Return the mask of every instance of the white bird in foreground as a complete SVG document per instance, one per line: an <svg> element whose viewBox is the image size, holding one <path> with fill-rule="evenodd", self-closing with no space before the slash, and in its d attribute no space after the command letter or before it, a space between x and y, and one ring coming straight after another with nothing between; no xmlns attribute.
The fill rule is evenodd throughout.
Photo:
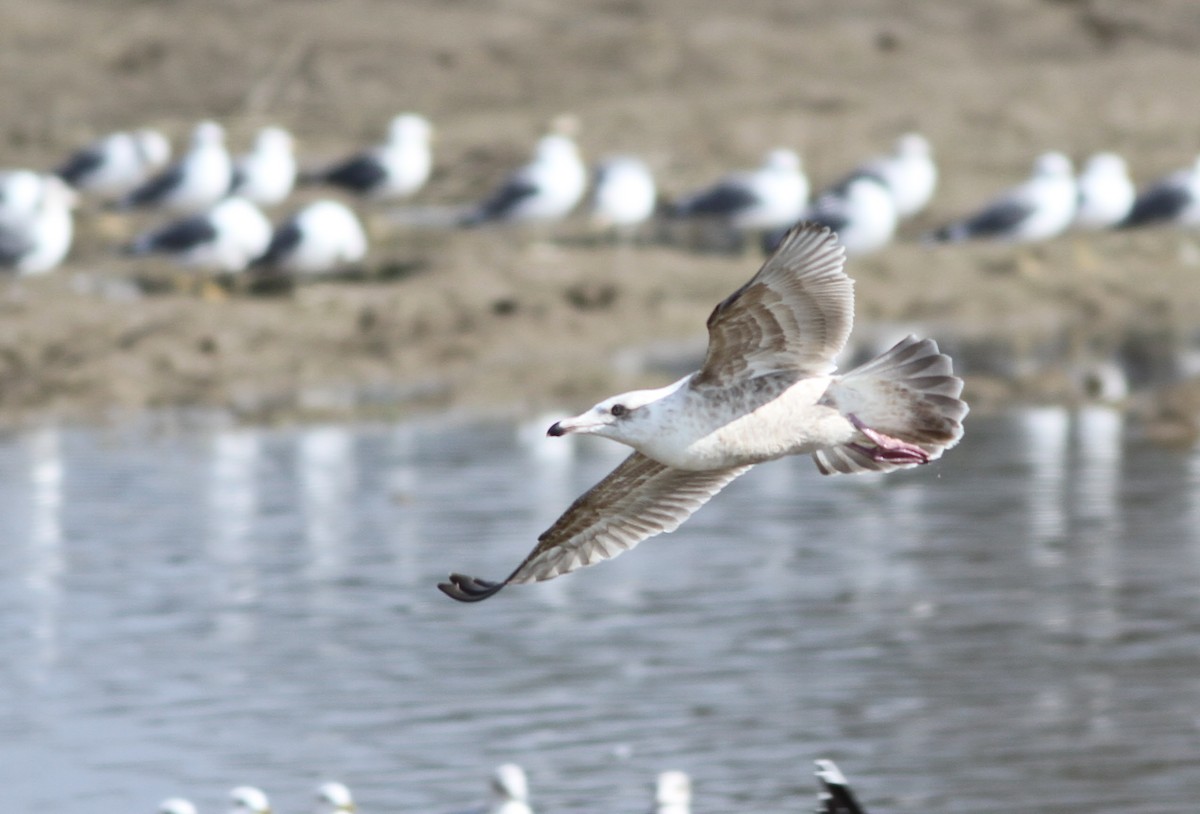
<svg viewBox="0 0 1200 814"><path fill-rule="evenodd" d="M1154 183L1138 194L1129 215L1118 225L1122 228L1169 224L1184 227L1194 227L1200 225L1200 157L1192 166L1178 171Z"/></svg>
<svg viewBox="0 0 1200 814"><path fill-rule="evenodd" d="M136 131L111 133L76 151L56 170L56 174L75 189L98 197L104 200L116 200L132 191L168 163L171 153L170 143L161 132L151 129L141 129Z"/></svg>
<svg viewBox="0 0 1200 814"><path fill-rule="evenodd" d="M349 790L345 785L339 782L326 782L319 786L316 792L317 805L315 814L351 814L356 811L356 806Z"/></svg>
<svg viewBox="0 0 1200 814"><path fill-rule="evenodd" d="M492 223L529 223L558 221L566 217L580 202L587 187L587 169L572 138L564 132L552 132L538 140L531 162L515 171L485 199L465 212L459 219L459 225L471 227Z"/></svg>
<svg viewBox="0 0 1200 814"><path fill-rule="evenodd" d="M271 814L271 809L268 797L262 790L252 786L238 786L231 790L230 795L231 804L230 814Z"/></svg>
<svg viewBox="0 0 1200 814"><path fill-rule="evenodd" d="M192 131L190 150L182 158L126 195L118 204L123 208L162 208L181 214L191 214L205 210L228 194L232 178L233 164L225 146L225 131L218 123L203 120Z"/></svg>
<svg viewBox="0 0 1200 814"><path fill-rule="evenodd" d="M690 814L691 790L691 781L689 775L681 771L674 770L660 773L656 780L654 795L654 814Z"/></svg>
<svg viewBox="0 0 1200 814"><path fill-rule="evenodd" d="M1011 243L1025 243L1045 240L1059 235L1070 226L1075 216L1078 194L1070 160L1063 153L1051 152L1042 155L1036 160L1032 176L1022 184L1009 190L972 215L944 226L928 236L934 242L958 242L971 239L989 239Z"/></svg>
<svg viewBox="0 0 1200 814"><path fill-rule="evenodd" d="M185 267L214 272L233 273L242 271L266 251L271 240L271 224L257 207L239 196L220 201L206 213L182 218L136 238L126 249L127 254L138 256L156 254L167 255Z"/></svg>
<svg viewBox="0 0 1200 814"><path fill-rule="evenodd" d="M586 412L551 425L548 435L596 434L630 446L636 451L599 483L581 497L539 538L536 547L506 579L494 582L454 573L438 588L459 601L480 601L511 584L546 580L617 555L649 537L675 529L722 488L756 464L790 455L811 454L821 473L883 472L927 463L958 442L968 407L960 398L963 382L952 374L950 357L940 353L935 342L909 336L875 359L842 375L833 375L834 359L845 347L854 319L853 283L844 271L844 251L828 228L805 223L794 228L756 275L715 308L708 320L709 346L702 368L663 388L631 392L605 399Z"/></svg>
<svg viewBox="0 0 1200 814"><path fill-rule="evenodd" d="M832 760L816 760L816 775L819 785L817 814L866 814L865 810L858 801L845 777Z"/></svg>
<svg viewBox="0 0 1200 814"><path fill-rule="evenodd" d="M726 223L738 230L766 230L789 227L801 218L808 202L810 186L797 153L787 149L776 149L767 154L762 165L756 170L733 173L720 179L712 185L678 200L671 208L672 216L682 218L712 218Z"/></svg>
<svg viewBox="0 0 1200 814"><path fill-rule="evenodd" d="M936 189L938 173L929 142L920 134L908 133L897 139L892 154L877 157L858 167L842 184L860 175L874 176L879 179L892 196L897 214L901 219L912 217L926 207Z"/></svg>
<svg viewBox="0 0 1200 814"><path fill-rule="evenodd" d="M293 214L276 229L265 252L254 261L254 265L272 268L292 275L309 276L329 273L345 269L361 262L367 253L367 238L359 219L348 207L338 201L323 199L312 203Z"/></svg>
<svg viewBox="0 0 1200 814"><path fill-rule="evenodd" d="M421 189L429 178L433 163L431 145L433 129L427 119L415 113L404 113L393 118L389 126L386 141L349 157L331 167L303 176L306 183L324 183L338 187L361 197L373 200L396 200L411 196Z"/></svg>
<svg viewBox="0 0 1200 814"><path fill-rule="evenodd" d="M295 184L297 169L294 154L294 143L291 134L281 128L272 126L261 129L256 137L252 151L239 157L235 165L230 191L230 195L238 195L260 206L273 206L282 202L291 194Z"/></svg>
<svg viewBox="0 0 1200 814"><path fill-rule="evenodd" d="M76 194L59 176L39 174L29 170L18 170L0 174L0 270L12 269L19 275L32 275L48 272L60 265L70 250L74 233L72 210L78 200Z"/></svg>
<svg viewBox="0 0 1200 814"><path fill-rule="evenodd" d="M533 814L528 801L529 795L526 774L520 765L510 763L499 766L494 770L491 782L492 801L489 807L489 814Z"/></svg>
<svg viewBox="0 0 1200 814"><path fill-rule="evenodd" d="M1136 191L1123 158L1115 153L1101 152L1091 156L1077 180L1078 192L1078 204L1074 222L1076 228L1087 230L1102 230L1114 227L1128 216L1134 204Z"/></svg>
<svg viewBox="0 0 1200 814"><path fill-rule="evenodd" d="M591 213L593 221L602 228L614 229L620 232L629 232L650 218L654 213L657 201L657 188L652 174L645 162L635 156L614 156L600 163L596 168L591 201Z"/></svg>

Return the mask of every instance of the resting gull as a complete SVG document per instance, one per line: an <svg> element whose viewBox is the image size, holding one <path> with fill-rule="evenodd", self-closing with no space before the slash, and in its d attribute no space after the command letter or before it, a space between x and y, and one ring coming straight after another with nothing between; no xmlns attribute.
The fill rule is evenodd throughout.
<svg viewBox="0 0 1200 814"><path fill-rule="evenodd" d="M807 213L805 219L828 227L836 233L848 257L864 255L877 251L891 242L896 230L898 217L895 202L888 188L878 176L862 174L850 178L837 188L821 195ZM787 230L777 230L764 236L764 250L770 254L786 234Z"/></svg>
<svg viewBox="0 0 1200 814"><path fill-rule="evenodd" d="M197 814L197 810L194 804L185 798L174 797L163 800L159 805L158 810L159 814Z"/></svg>
<svg viewBox="0 0 1200 814"><path fill-rule="evenodd" d="M304 176L305 181L332 185L364 198L375 200L396 200L412 196L423 187L429 177L432 166L431 142L434 131L428 120L416 113L404 113L393 118L389 125L386 141L349 157L331 167Z"/></svg>
<svg viewBox="0 0 1200 814"><path fill-rule="evenodd" d="M56 170L56 174L75 189L105 200L116 200L127 194L147 180L169 162L171 151L170 144L163 134L153 129L140 129L135 131L111 133L76 151Z"/></svg>
<svg viewBox="0 0 1200 814"><path fill-rule="evenodd" d="M357 810L352 796L348 788L340 782L327 782L320 785L316 791L317 809L317 814L352 814Z"/></svg>
<svg viewBox="0 0 1200 814"><path fill-rule="evenodd" d="M58 175L46 175L27 170L16 170L0 174L0 270L11 269L19 275L33 275L52 271L64 260L71 247L74 234L72 210L76 202L76 194Z"/></svg>
<svg viewBox="0 0 1200 814"><path fill-rule="evenodd" d="M759 169L734 173L723 177L710 186L676 201L670 211L671 216L685 218L709 218L722 221L739 230L765 230L788 227L800 220L807 204L810 188L797 153L788 149L776 149L769 152Z"/></svg>
<svg viewBox="0 0 1200 814"><path fill-rule="evenodd" d="M231 790L230 795L231 804L230 814L271 814L269 799L263 791L253 786L238 786Z"/></svg>
<svg viewBox="0 0 1200 814"><path fill-rule="evenodd" d="M266 251L271 239L271 225L258 208L240 196L221 200L207 212L182 218L138 237L126 249L126 253L136 256L156 254L167 255L183 266L207 271L230 273L240 272Z"/></svg>
<svg viewBox="0 0 1200 814"><path fill-rule="evenodd" d="M309 204L292 215L276 229L264 254L254 261L254 265L272 268L289 274L307 276L331 273L362 262L367 250L367 239L360 221L348 207L338 201L323 199Z"/></svg>
<svg viewBox="0 0 1200 814"><path fill-rule="evenodd" d="M238 195L258 205L270 207L279 204L291 194L296 180L296 165L293 139L290 133L279 127L270 126L259 130L252 151L239 157L235 165L230 191L231 195Z"/></svg>
<svg viewBox="0 0 1200 814"><path fill-rule="evenodd" d="M789 455L811 454L822 473L884 472L930 462L959 440L968 406L959 398L963 381L952 375L950 358L940 353L935 341L909 336L876 359L843 375L833 375L835 356L845 347L853 321L853 283L844 271L844 251L828 228L803 222L795 227L752 279L717 306L708 319L709 346L701 369L662 389L634 391L606 399L580 415L558 421L549 428L548 435L595 434L632 446L635 452L577 501L539 538L536 547L506 579L494 582L457 574L437 587L453 598L466 602L483 600L509 584L546 580L620 554L648 537L673 530L726 485L754 465Z"/></svg>
<svg viewBox="0 0 1200 814"><path fill-rule="evenodd" d="M836 186L841 187L855 178L866 175L879 179L892 196L898 217L909 218L923 210L931 199L936 187L938 174L929 143L922 135L908 132L897 140L891 154L879 156L864 163Z"/></svg>
<svg viewBox="0 0 1200 814"><path fill-rule="evenodd" d="M672 770L662 772L657 776L654 791L654 814L690 814L691 792L691 781L689 775L682 771Z"/></svg>
<svg viewBox="0 0 1200 814"><path fill-rule="evenodd" d="M654 213L657 201L657 191L654 177L645 162L634 156L621 155L608 158L599 164L596 169L591 200L591 217L600 228L612 229L620 233L629 233L650 218Z"/></svg>
<svg viewBox="0 0 1200 814"><path fill-rule="evenodd" d="M832 760L822 759L816 761L816 775L819 785L817 814L866 814L865 809L861 806L843 774Z"/></svg>
<svg viewBox="0 0 1200 814"><path fill-rule="evenodd" d="M1176 172L1154 183L1138 194L1129 215L1118 225L1123 228L1170 224L1186 227L1200 226L1200 157L1193 166Z"/></svg>
<svg viewBox="0 0 1200 814"><path fill-rule="evenodd" d="M1128 216L1133 206L1136 195L1135 187L1129 176L1126 163L1121 156L1110 152L1099 152L1090 157L1077 180L1078 192L1078 204L1073 226L1079 229L1095 231L1114 227Z"/></svg>
<svg viewBox="0 0 1200 814"><path fill-rule="evenodd" d="M582 198L587 187L588 173L575 142L568 133L572 126L560 124L556 130L542 137L537 143L532 160L512 173L489 195L462 215L458 221L461 226L472 227L492 223L542 223L558 221L569 215Z"/></svg>
<svg viewBox="0 0 1200 814"><path fill-rule="evenodd" d="M120 202L121 208L163 208L182 214L191 214L207 209L228 193L232 177L232 162L226 149L224 129L214 121L202 121L193 130L189 152L180 160L129 193Z"/></svg>
<svg viewBox="0 0 1200 814"><path fill-rule="evenodd" d="M1059 235L1072 224L1077 204L1077 189L1070 160L1062 153L1050 152L1037 158L1032 176L1021 185L1012 188L983 207L976 213L942 227L928 236L934 242L959 242L972 239L989 239L1010 243L1025 243L1045 240Z"/></svg>
<svg viewBox="0 0 1200 814"><path fill-rule="evenodd" d="M492 801L488 808L489 814L533 814L528 801L529 795L527 777L522 767L512 762L497 767L493 772L491 783Z"/></svg>

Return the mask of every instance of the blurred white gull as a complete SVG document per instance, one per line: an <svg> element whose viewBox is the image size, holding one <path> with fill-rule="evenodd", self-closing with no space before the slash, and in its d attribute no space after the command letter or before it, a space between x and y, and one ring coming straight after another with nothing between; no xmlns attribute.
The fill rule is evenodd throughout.
<svg viewBox="0 0 1200 814"><path fill-rule="evenodd" d="M876 251L891 242L897 226L897 215L894 199L879 177L867 174L850 177L841 186L822 195L804 215L805 220L826 226L836 233L848 256L860 256ZM788 231L784 229L767 234L764 239L764 248L767 253L772 252Z"/></svg>
<svg viewBox="0 0 1200 814"><path fill-rule="evenodd" d="M252 151L239 157L235 165L231 186L230 194L240 196L260 206L273 206L282 202L291 194L295 184L297 168L293 150L293 138L286 130L274 126L261 129L257 135Z"/></svg>
<svg viewBox="0 0 1200 814"><path fill-rule="evenodd" d="M265 252L254 261L254 265L272 268L292 275L318 275L337 271L361 262L367 252L367 239L360 221L348 207L338 201L323 199L309 204L286 219L275 231Z"/></svg>
<svg viewBox="0 0 1200 814"><path fill-rule="evenodd" d="M864 163L837 186L843 186L857 176L865 175L877 177L889 192L894 202L897 215L901 219L914 216L926 207L936 188L938 173L928 141L917 133L908 133L896 140L892 154L879 156Z"/></svg>
<svg viewBox="0 0 1200 814"><path fill-rule="evenodd" d="M529 797L526 774L520 765L510 763L499 766L494 770L491 782L492 800L488 810L490 814L533 814L528 801Z"/></svg>
<svg viewBox="0 0 1200 814"><path fill-rule="evenodd" d="M1090 157L1077 180L1078 192L1078 203L1074 223L1074 227L1085 230L1102 230L1114 227L1128 216L1134 204L1136 191L1123 158L1112 152L1099 152Z"/></svg>
<svg viewBox="0 0 1200 814"><path fill-rule="evenodd" d="M169 162L171 151L170 143L161 132L151 129L141 129L137 131L112 133L97 140L73 153L56 171L57 175L77 190L110 201L117 200L142 184Z"/></svg>
<svg viewBox="0 0 1200 814"><path fill-rule="evenodd" d="M621 155L608 158L597 166L594 178L594 186L591 202L591 217L598 227L629 233L653 215L657 200L657 189L652 173L644 161L634 156Z"/></svg>
<svg viewBox="0 0 1200 814"><path fill-rule="evenodd" d="M559 221L569 215L583 197L587 184L587 171L576 144L570 134L574 129L573 120L564 118L556 123L552 131L537 142L531 162L513 172L492 193L479 203L467 209L459 218L459 225L470 227L491 223L527 223Z"/></svg>
<svg viewBox="0 0 1200 814"><path fill-rule="evenodd" d="M339 782L326 782L319 786L316 792L316 814L351 814L356 811L356 806L349 790L345 785Z"/></svg>
<svg viewBox="0 0 1200 814"><path fill-rule="evenodd" d="M129 193L120 202L121 208L161 208L181 214L190 214L203 211L218 201L228 193L232 178L232 161L225 147L225 130L216 122L202 121L193 129L190 150L180 160Z"/></svg>
<svg viewBox="0 0 1200 814"><path fill-rule="evenodd" d="M975 239L987 239L1010 243L1025 243L1045 240L1059 235L1071 225L1075 215L1078 194L1070 160L1060 152L1048 152L1036 159L1033 173L1027 181L1010 189L973 214L944 226L927 236L932 242L957 242Z"/></svg>
<svg viewBox="0 0 1200 814"><path fill-rule="evenodd" d="M720 179L712 185L675 201L670 211L675 218L709 218L719 220L738 230L765 230L788 227L800 219L808 202L810 185L802 170L801 161L797 153L787 149L776 149L767 154L762 165L756 170L733 173Z"/></svg>
<svg viewBox="0 0 1200 814"><path fill-rule="evenodd" d="M816 775L819 786L817 814L866 814L865 810L858 801L845 777L833 761L823 759L815 761Z"/></svg>
<svg viewBox="0 0 1200 814"><path fill-rule="evenodd" d="M73 238L73 219L71 211L77 200L76 193L57 175L41 174L28 170L18 170L0 174L0 269L10 269L23 276L48 272L60 265L69 251Z"/></svg>
<svg viewBox="0 0 1200 814"><path fill-rule="evenodd" d="M238 786L231 790L230 794L231 806L229 814L271 814L269 799L263 791L253 786Z"/></svg>
<svg viewBox="0 0 1200 814"><path fill-rule="evenodd" d="M691 790L691 783L689 775L681 771L674 770L661 772L656 779L654 795L654 814L690 814Z"/></svg>
<svg viewBox="0 0 1200 814"><path fill-rule="evenodd" d="M190 801L183 798L174 797L163 800L159 805L158 810L158 814L197 814L197 810L194 804Z"/></svg>
<svg viewBox="0 0 1200 814"><path fill-rule="evenodd" d="M1129 215L1118 225L1122 228L1169 224L1184 227L1200 226L1200 157L1192 166L1178 171L1152 184L1138 194Z"/></svg>
<svg viewBox="0 0 1200 814"><path fill-rule="evenodd" d="M304 176L305 183L323 183L337 187L364 198L375 200L395 200L411 196L421 189L428 179L432 168L431 142L433 130L427 119L415 113L404 113L392 119L385 142L351 156L332 166Z"/></svg>
<svg viewBox="0 0 1200 814"><path fill-rule="evenodd" d="M239 196L221 200L207 212L182 218L139 236L126 249L127 253L136 256L159 254L168 256L184 267L214 272L235 273L243 270L266 251L271 239L271 224L257 207Z"/></svg>

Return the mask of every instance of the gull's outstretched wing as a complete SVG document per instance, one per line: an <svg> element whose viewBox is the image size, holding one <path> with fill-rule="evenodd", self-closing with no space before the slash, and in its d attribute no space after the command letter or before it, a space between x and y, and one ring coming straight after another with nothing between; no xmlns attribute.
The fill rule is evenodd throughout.
<svg viewBox="0 0 1200 814"><path fill-rule="evenodd" d="M845 344L853 324L853 282L844 272L844 250L831 230L819 224L802 223L793 227L754 277L715 308L708 320L709 342L705 363L690 383L694 387L725 387L733 382L775 372L789 371L801 376L827 374L834 369L833 359Z"/></svg>
<svg viewBox="0 0 1200 814"><path fill-rule="evenodd" d="M690 471L670 468L635 451L612 472L578 499L538 540L538 544L515 571L503 581L496 582L455 574L437 587L458 601L471 602L485 599L509 584L546 580L618 555L649 537L674 530L733 479L748 470L749 466L707 471Z"/></svg>

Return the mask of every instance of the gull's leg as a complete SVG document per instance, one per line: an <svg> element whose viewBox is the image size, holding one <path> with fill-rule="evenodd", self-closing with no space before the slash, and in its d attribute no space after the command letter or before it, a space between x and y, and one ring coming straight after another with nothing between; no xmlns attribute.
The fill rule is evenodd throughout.
<svg viewBox="0 0 1200 814"><path fill-rule="evenodd" d="M923 464L929 462L929 454L919 446L881 433L867 426L854 414L848 414L847 417L854 427L875 445L871 447L859 444L849 445L869 456L876 461L884 461L900 464Z"/></svg>

